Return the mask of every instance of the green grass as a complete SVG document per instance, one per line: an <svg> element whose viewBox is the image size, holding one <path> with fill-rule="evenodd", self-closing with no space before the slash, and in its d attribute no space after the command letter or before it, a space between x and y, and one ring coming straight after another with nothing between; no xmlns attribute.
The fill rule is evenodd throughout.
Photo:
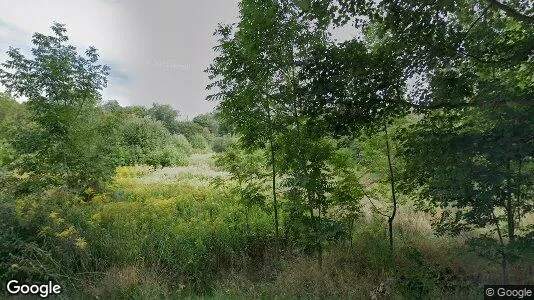
<svg viewBox="0 0 534 300"><path fill-rule="evenodd" d="M355 226L352 246L348 243L327 247L322 266L318 265L316 259L300 252L291 245L284 249L280 260L277 264L273 258L273 240L272 215L258 208L245 209L226 187L209 184L216 178L227 180L229 175L213 167L211 154L193 154L189 166L158 169L142 166L119 168L114 182L107 193L98 195L89 203L80 203L59 191L37 201L20 202L17 209L30 225L38 227L46 243L32 252L21 263L41 263L44 267L34 272L48 272L45 277L65 282L67 297L78 298L122 299L175 299L179 298L248 299L252 298L309 299L343 298L348 299L421 299L436 298L455 299L480 298L483 284L500 282L500 269L468 251L462 237L439 237L434 235L430 225L430 216L416 211L408 205L401 206L395 225L395 253L389 250L385 220L370 213L369 208ZM528 272L528 267L519 263L510 270L516 283L532 283L534 279Z"/></svg>

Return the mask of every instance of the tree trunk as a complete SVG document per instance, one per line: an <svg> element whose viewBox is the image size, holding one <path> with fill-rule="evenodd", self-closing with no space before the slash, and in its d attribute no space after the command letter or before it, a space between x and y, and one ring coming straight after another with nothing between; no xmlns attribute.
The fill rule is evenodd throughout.
<svg viewBox="0 0 534 300"><path fill-rule="evenodd" d="M512 198L512 194L511 190L512 188L510 180L509 179L506 185L505 199L507 223L507 227L509 242L511 243L515 241L515 219L514 215L515 211ZM510 162L508 159L507 166L507 171L509 174L510 170ZM510 178L512 177L511 175Z"/></svg>
<svg viewBox="0 0 534 300"><path fill-rule="evenodd" d="M506 284L508 280L507 265L507 260L504 241L500 228L498 219L497 218L494 213L492 213L498 236L500 244L501 244L501 259L502 257L501 264L502 280L503 284Z"/></svg>
<svg viewBox="0 0 534 300"><path fill-rule="evenodd" d="M270 104L271 103L267 102L267 109L268 119L270 127L270 134L269 138L271 159L272 171L272 184L273 206L274 210L275 242L275 258L278 262L279 254L279 229L278 208L276 192L276 161L274 145L273 141L274 137L273 135L274 127L271 114Z"/></svg>
<svg viewBox="0 0 534 300"><path fill-rule="evenodd" d="M510 194L508 194L507 197L506 209L507 217L507 226L509 242L511 243L515 241L515 223L514 212L514 208L512 204L512 198Z"/></svg>
<svg viewBox="0 0 534 300"><path fill-rule="evenodd" d="M391 251L393 251L393 222L395 218L397 209L397 202L395 188L395 183L394 179L393 168L391 158L391 154L389 142L389 139L387 131L387 123L384 127L386 139L387 156L388 160L389 172L390 177L391 189L393 205L393 210L391 215L388 219L389 238L389 242Z"/></svg>
<svg viewBox="0 0 534 300"><path fill-rule="evenodd" d="M389 236L389 240L390 250L393 251L393 218L388 218L388 224Z"/></svg>
<svg viewBox="0 0 534 300"><path fill-rule="evenodd" d="M272 175L272 187L273 201L274 211L275 233L275 256L276 260L278 260L279 252L279 227L278 208L276 192L276 170L275 151L273 147L273 143L271 135L270 142L271 153Z"/></svg>
<svg viewBox="0 0 534 300"><path fill-rule="evenodd" d="M502 280L503 284L507 284L508 282L508 276L507 265L507 261L505 253L503 251L502 256L502 261L501 265L502 269Z"/></svg>
<svg viewBox="0 0 534 300"><path fill-rule="evenodd" d="M318 218L316 234L317 234L317 241L316 239L318 254L318 260L319 268L322 269L323 260L323 256L322 237L322 233L321 214L321 205L322 204L318 203Z"/></svg>
<svg viewBox="0 0 534 300"><path fill-rule="evenodd" d="M350 237L349 235L350 246L351 250L353 247L353 241L354 225L354 221L351 217L350 226Z"/></svg>
<svg viewBox="0 0 534 300"><path fill-rule="evenodd" d="M521 186L522 180L521 176L522 160L523 159L519 158L518 167L517 178L516 191L516 195L515 216L517 220L516 221L516 227L520 227L521 221L521 204L520 206L521 200Z"/></svg>

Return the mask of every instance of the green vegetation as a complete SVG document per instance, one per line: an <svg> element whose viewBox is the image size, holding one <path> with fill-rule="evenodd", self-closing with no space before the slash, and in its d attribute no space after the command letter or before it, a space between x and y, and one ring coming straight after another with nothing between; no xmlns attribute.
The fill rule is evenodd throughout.
<svg viewBox="0 0 534 300"><path fill-rule="evenodd" d="M534 139L533 21L525 4L490 1L414 1L390 2L362 1L277 1L241 0L239 23L217 27L216 58L208 68L210 99L218 104L216 111L184 121L170 105L122 107L117 101L102 102L100 91L106 86L109 67L99 64L97 50L91 47L81 56L69 42L65 26L54 23L52 36L35 33L30 58L11 48L0 68L0 82L7 90L0 98L0 283L14 278L24 282L53 282L62 284L65 298L129 299L230 298L463 299L481 297L485 283L534 284ZM341 43L332 38L331 27L354 25L361 34Z"/></svg>

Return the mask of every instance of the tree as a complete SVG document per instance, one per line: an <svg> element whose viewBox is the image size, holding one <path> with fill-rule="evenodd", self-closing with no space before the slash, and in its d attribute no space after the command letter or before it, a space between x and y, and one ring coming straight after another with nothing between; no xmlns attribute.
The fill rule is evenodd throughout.
<svg viewBox="0 0 534 300"><path fill-rule="evenodd" d="M185 163L185 159L188 154L189 149L185 148L189 145L182 142L184 141L175 140L162 122L153 119L147 116L143 117L139 117L131 115L116 126L120 137L121 165L146 164L151 165L155 167L160 166L165 167L175 165L180 165Z"/></svg>
<svg viewBox="0 0 534 300"><path fill-rule="evenodd" d="M362 40L372 55L383 53L394 71L391 81L383 81L382 87L399 87L397 95L374 109L384 111L388 109L406 113L406 108L421 113L421 121L406 131L403 137L403 155L407 162L405 189L412 193L423 187L421 198L430 199L431 203L438 204L445 210L443 226L455 232L475 227L495 227L496 234L488 237L500 244L504 278L507 261L512 258L508 250L517 242L517 219L531 207L530 188L522 184L532 180L532 174L528 171L532 155L532 123L530 119L534 87L534 65L532 61L532 47L534 36L531 8L527 2L471 1L318 1L298 1L303 16L315 21L321 26L353 25L364 34L333 48L338 50ZM359 94L344 102L333 102L331 112L344 111L346 107L357 106L363 98ZM325 60L326 66L318 69L332 70L327 74L337 74L346 70L346 64L335 63ZM362 57L346 51L339 60L350 61ZM380 91L380 81L368 81L371 91ZM339 87L327 93L343 100L343 94L335 94ZM337 119L336 127L349 123L344 119ZM349 82L358 79L358 73L347 77ZM503 222L506 230L500 231ZM380 70L388 69L381 65Z"/></svg>
<svg viewBox="0 0 534 300"><path fill-rule="evenodd" d="M265 148L269 143L272 175L272 192L274 212L275 241L276 245L275 254L278 257L279 232L278 209L276 187L276 151L275 140L278 132L276 104L278 91L277 83L285 79L281 78L288 67L283 64L288 60L287 56L290 50L290 46L279 39L285 27L281 23L281 8L276 1L253 1L240 2L240 23L235 27L228 25L220 25L216 32L219 37L219 44L215 49L219 54L207 71L212 82L207 89L217 89L216 93L208 97L209 100L222 100L218 107L219 115L229 123L239 135L244 145L251 148Z"/></svg>
<svg viewBox="0 0 534 300"><path fill-rule="evenodd" d="M179 113L168 104L163 104L153 103L151 108L148 109L148 115L154 119L161 122L167 129L171 134L177 133L179 125L178 124L178 120Z"/></svg>
<svg viewBox="0 0 534 300"><path fill-rule="evenodd" d="M407 126L408 122L412 121L413 116L400 118L389 124L384 124L382 132L375 132L372 130L364 130L353 143L352 147L359 157L355 167L360 175L358 179L363 185L364 194L371 205L374 212L387 219L388 223L389 241L390 247L393 251L393 243L394 239L393 224L396 216L400 198L398 191L398 185L397 178L403 169L403 163L397 155L398 150L396 146L395 133ZM387 207L383 209L383 203L380 199L389 199Z"/></svg>
<svg viewBox="0 0 534 300"><path fill-rule="evenodd" d="M178 133L184 135L195 147L196 148L203 148L198 146L199 141L195 141L195 139L201 138L201 143L205 143L205 140L202 135L203 131L203 127L199 124L194 122L188 121L181 121L177 123Z"/></svg>
<svg viewBox="0 0 534 300"><path fill-rule="evenodd" d="M220 26L216 33L220 36L219 44L215 49L220 53L208 70L212 84L207 87L216 89L216 93L210 96L210 100L220 100L218 110L223 119L233 127L246 147L267 149L270 155L275 225L275 234L278 238L278 226L276 188L277 172L286 175L284 182L288 187L288 208L290 212L290 227L307 249L317 254L321 264L323 243L328 239L326 229L335 227L336 221L328 217L328 208L333 198L329 196L333 179L329 162L338 146L330 137L328 118L324 118L324 111L330 105L324 101L325 93L321 94L320 85L309 74L314 74L313 63L329 45L325 31L298 17L297 6L285 1L241 1L240 6L240 22L235 26Z"/></svg>
<svg viewBox="0 0 534 300"><path fill-rule="evenodd" d="M204 128L208 128L212 136L213 135L218 135L219 133L219 123L217 119L213 113L208 113L206 114L201 114L193 118L193 122L198 124L202 126Z"/></svg>
<svg viewBox="0 0 534 300"><path fill-rule="evenodd" d="M108 66L98 64L98 52L93 46L86 50L85 57L77 54L75 46L69 45L65 26L57 23L51 27L54 35L49 36L38 33L33 34L32 58L25 57L18 49L11 48L7 53L8 58L0 69L0 81L14 96L24 96L28 98L26 105L32 122L17 132L13 138L12 144L20 157L10 166L15 172L28 175L29 180L42 187L64 185L80 193L87 189L101 189L105 181L113 176L116 163L113 154L113 136L107 135L108 129L102 121L102 116L96 107L100 100L100 91L107 85Z"/></svg>
<svg viewBox="0 0 534 300"><path fill-rule="evenodd" d="M23 104L18 103L9 94L0 93L0 167L2 167L10 162L14 159L14 150L12 146L9 142L9 140L18 127L22 127L28 120L27 112Z"/></svg>
<svg viewBox="0 0 534 300"><path fill-rule="evenodd" d="M28 116L27 111L24 105L18 102L13 98L9 95L4 93L0 93L0 139L7 139L12 131L19 125L27 122Z"/></svg>
<svg viewBox="0 0 534 300"><path fill-rule="evenodd" d="M526 77L530 67L527 63L532 47L532 17L528 16L529 6L527 2L504 3L497 1L426 1L378 2L369 0L355 1L336 1L310 0L299 2L302 14L324 26L333 26L352 25L363 33L347 43L352 43L361 39L371 43L378 38L383 42L377 45L384 50L388 49L394 59L389 62L400 66L403 70L401 77L401 87L410 86L407 98L395 100L392 104L410 107L418 110L461 107L477 105L469 96L470 89L481 74L474 69L482 68L491 71L491 68L500 68L515 69ZM432 81L442 86L446 93L430 92ZM348 52L345 59L356 58ZM503 78L502 82L510 83L510 78Z"/></svg>
<svg viewBox="0 0 534 300"><path fill-rule="evenodd" d="M438 231L456 233L479 228L485 229L481 237L475 240L472 244L485 251L491 247L497 250L499 261L503 269L503 281L507 279L507 264L521 255L516 246L532 239L527 225L521 222L522 218L533 209L534 203L532 199L534 175L532 158L534 145L531 136L534 129L534 124L531 117L534 112L530 106L515 105L511 106L483 109L474 108L444 112L434 112L404 132L402 138L402 152L406 165L403 176L403 189L419 196L419 200L430 200L431 207L435 205L443 209L438 225Z"/></svg>
<svg viewBox="0 0 534 300"><path fill-rule="evenodd" d="M122 108L118 101L114 100L110 100L108 101L107 101L101 105L102 110L107 113L116 113L116 112L121 110Z"/></svg>

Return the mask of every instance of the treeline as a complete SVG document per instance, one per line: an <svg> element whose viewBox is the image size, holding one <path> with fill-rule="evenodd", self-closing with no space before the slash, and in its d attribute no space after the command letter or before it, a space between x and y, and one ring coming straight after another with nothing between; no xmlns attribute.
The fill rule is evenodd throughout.
<svg viewBox="0 0 534 300"><path fill-rule="evenodd" d="M190 121L180 121L178 112L169 105L164 105L155 103L149 108L138 106L121 107L116 101L110 101L101 106L103 110L109 117L121 121L117 127L120 132L120 162L122 166L130 165L143 164L162 167L184 165L187 161L187 157L194 151L210 150L219 151L224 151L229 138L223 136L229 134L219 127L219 122L214 114L202 114L195 117Z"/></svg>
<svg viewBox="0 0 534 300"><path fill-rule="evenodd" d="M180 121L178 112L170 106L155 103L149 108L141 106L133 106L121 107L116 100L84 108L59 105L55 107L38 107L32 102L17 102L11 95L0 93L0 150L0 167L4 172L15 170L29 176L25 185L30 188L67 185L74 190L82 193L87 190L101 191L115 173L115 168L119 166L148 165L155 167L162 167L186 165L188 157L194 152L212 150L221 152L226 148L231 139L219 127L219 123L213 113L196 116L192 121ZM47 117L39 117L40 113L46 113Z"/></svg>

